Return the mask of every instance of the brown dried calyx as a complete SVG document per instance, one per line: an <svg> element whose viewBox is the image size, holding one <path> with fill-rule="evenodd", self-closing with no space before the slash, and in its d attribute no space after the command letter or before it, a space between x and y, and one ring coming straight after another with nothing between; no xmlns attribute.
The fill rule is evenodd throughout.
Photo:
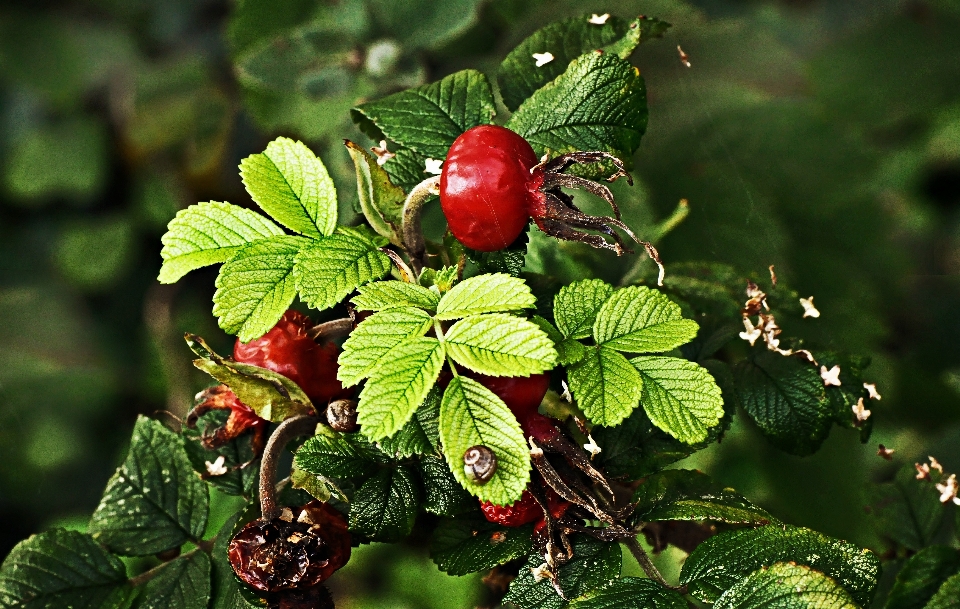
<svg viewBox="0 0 960 609"><path fill-rule="evenodd" d="M256 590L272 593L288 590L306 590L319 585L349 561L351 548L350 537L344 517L326 503L313 501L299 508L283 508L279 517L268 521L258 520L249 523L234 536L228 547L229 561L238 577Z"/></svg>

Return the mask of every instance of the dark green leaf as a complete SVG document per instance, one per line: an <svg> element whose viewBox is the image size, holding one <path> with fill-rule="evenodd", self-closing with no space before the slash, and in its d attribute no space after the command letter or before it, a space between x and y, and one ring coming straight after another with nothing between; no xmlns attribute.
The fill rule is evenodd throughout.
<svg viewBox="0 0 960 609"><path fill-rule="evenodd" d="M647 123L646 93L642 78L632 65L614 55L591 52L572 61L564 73L537 91L521 105L505 125L527 139L539 155L545 152L563 153L581 150L608 152L628 161L638 148Z"/></svg>
<svg viewBox="0 0 960 609"><path fill-rule="evenodd" d="M17 544L6 558L0 568L0 608L5 609L61 609L66 606L81 609L120 609L130 595L125 568L120 559L109 553L89 536L80 532L55 529L31 537Z"/></svg>
<svg viewBox="0 0 960 609"><path fill-rule="evenodd" d="M897 474L893 482L874 486L869 489L869 516L873 521L878 533L912 550L919 550L933 542L945 515L946 510L931 482L927 480L917 480L914 467L904 467Z"/></svg>
<svg viewBox="0 0 960 609"><path fill-rule="evenodd" d="M584 535L580 535L573 538L574 555L571 561L559 567L557 575L562 590L567 598L575 598L603 585L620 575L622 556L619 544L603 542ZM560 598L548 580L535 581L531 570L540 566L544 563L542 555L534 553L529 556L526 564L522 567L518 576L511 584L508 592L504 599L505 603L512 603L523 609L558 609L566 605L566 601Z"/></svg>
<svg viewBox="0 0 960 609"><path fill-rule="evenodd" d="M259 463L250 463L255 457L251 444L252 434L244 434L213 450L205 449L200 441L201 437L214 429L224 425L229 414L226 410L214 410L199 418L197 429L191 429L185 426L182 431L185 441L186 452L195 471L202 476L208 475L208 463L215 463L221 455L225 460L222 464L228 471L224 475L206 477L207 482L219 490L231 495L242 495L250 498L255 494L259 473ZM239 467L248 463L245 467Z"/></svg>
<svg viewBox="0 0 960 609"><path fill-rule="evenodd" d="M679 593L668 589L653 580L629 577L614 580L605 586L587 593L583 596L572 600L569 606L572 609L687 609L687 603Z"/></svg>
<svg viewBox="0 0 960 609"><path fill-rule="evenodd" d="M764 350L749 361L742 362L735 367L736 387L741 401L746 412L757 424L769 440L780 449L795 455L806 456L816 451L828 435L833 418L833 413L826 399L822 380L816 368L800 356L783 356L775 352Z"/></svg>
<svg viewBox="0 0 960 609"><path fill-rule="evenodd" d="M406 458L416 454L422 454L439 452L439 415L442 392L441 388L435 385L410 420L406 423L402 429L392 436L381 441L380 446L381 450L388 454L392 454L401 458Z"/></svg>
<svg viewBox="0 0 960 609"><path fill-rule="evenodd" d="M418 184L431 176L425 172L425 163L426 155L422 155L408 148L398 146L395 150L391 145L391 150L396 154L383 165L392 183L409 192Z"/></svg>
<svg viewBox="0 0 960 609"><path fill-rule="evenodd" d="M528 234L525 230L516 241L504 249L494 252L481 252L465 248L468 261L474 263L477 267L478 273L482 274L489 273L504 273L516 277L520 275L524 268L527 246L529 239Z"/></svg>
<svg viewBox="0 0 960 609"><path fill-rule="evenodd" d="M473 126L490 123L495 112L494 100L490 84L482 73L475 70L464 70L450 75L434 83L403 91L359 106L352 111L353 118L367 134L377 140L380 132L387 138L423 155L437 159L445 158L449 147L458 136ZM376 129L372 130L367 121L375 125Z"/></svg>
<svg viewBox="0 0 960 609"><path fill-rule="evenodd" d="M461 575L488 570L494 567L524 556L530 551L533 525L509 528L490 522L479 516L461 518L443 518L431 537L430 556L441 570L451 575Z"/></svg>
<svg viewBox="0 0 960 609"><path fill-rule="evenodd" d="M681 583L688 586L691 594L706 602L714 602L727 590L756 570L781 562L789 561L819 570L837 581L861 604L866 605L871 599L880 574L880 562L874 554L846 542L830 538L809 529L784 525L770 525L754 529L746 529L722 533L703 542L686 560L681 571Z"/></svg>
<svg viewBox="0 0 960 609"><path fill-rule="evenodd" d="M393 184L388 174L370 153L347 139L345 143L356 168L358 195L361 209L370 226L380 235L390 240L393 245L402 246L402 239L400 229L402 222L402 210L406 195L403 189Z"/></svg>
<svg viewBox="0 0 960 609"><path fill-rule="evenodd" d="M633 499L637 507L632 517L639 521L686 520L712 520L734 524L766 525L777 520L764 510L752 504L731 489L722 488L702 472L687 470L668 470L650 476L636 489Z"/></svg>
<svg viewBox="0 0 960 609"><path fill-rule="evenodd" d="M306 441L296 453L295 462L298 467L314 475L330 479L361 479L372 475L379 466L388 462L384 455L358 433L347 434L330 431L326 434L318 434Z"/></svg>
<svg viewBox="0 0 960 609"><path fill-rule="evenodd" d="M209 556L200 550L195 550L157 568L157 574L139 589L139 594L132 609L205 609L209 604L211 583L210 576L211 567Z"/></svg>
<svg viewBox="0 0 960 609"><path fill-rule="evenodd" d="M627 420L615 427L596 427L593 431L594 439L603 450L597 457L599 463L610 476L623 477L634 480L644 477L661 470L668 465L688 456L705 445L691 446L678 441L652 424L643 409L636 409Z"/></svg>
<svg viewBox="0 0 960 609"><path fill-rule="evenodd" d="M433 455L422 455L419 461L419 467L425 490L425 496L423 509L429 512L443 516L453 516L473 510L477 507L477 499L471 496L460 484L453 475L444 459Z"/></svg>
<svg viewBox="0 0 960 609"><path fill-rule="evenodd" d="M818 352L813 353L818 363L830 370L836 365L840 366L839 378L841 382L840 386L829 385L825 387L826 396L834 414L834 419L837 424L847 428L861 429L861 443L869 440L875 417L871 416L865 421L857 421L853 408L860 399L864 400L865 408L870 409L869 395L864 386L863 373L870 363L869 358L830 352Z"/></svg>
<svg viewBox="0 0 960 609"><path fill-rule="evenodd" d="M924 609L960 609L960 573L951 577L943 584Z"/></svg>
<svg viewBox="0 0 960 609"><path fill-rule="evenodd" d="M899 572L884 609L922 609L944 583L949 578L960 571L960 551L947 546L931 546L920 551L908 559Z"/></svg>
<svg viewBox="0 0 960 609"><path fill-rule="evenodd" d="M789 563L778 563L769 568L765 568L754 572L725 593L714 605L715 609L859 609L847 591L827 576L808 567Z"/></svg>
<svg viewBox="0 0 960 609"><path fill-rule="evenodd" d="M90 522L89 529L95 539L119 553L134 556L150 555L181 546L185 541L200 539L206 527L208 506L208 489L193 470L183 447L183 439L160 423L140 416L135 426L129 452L125 461L109 481L103 497Z"/></svg>
<svg viewBox="0 0 960 609"><path fill-rule="evenodd" d="M394 542L404 538L411 532L418 510L422 494L419 482L414 474L405 466L399 466L394 469L385 469L367 481L356 491L350 504L349 519L350 530L382 542Z"/></svg>

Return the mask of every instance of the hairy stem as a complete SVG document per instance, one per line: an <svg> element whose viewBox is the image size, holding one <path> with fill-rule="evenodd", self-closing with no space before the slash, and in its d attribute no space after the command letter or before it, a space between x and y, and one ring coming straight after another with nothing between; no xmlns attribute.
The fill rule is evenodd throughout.
<svg viewBox="0 0 960 609"><path fill-rule="evenodd" d="M424 203L432 197L439 194L440 176L433 176L421 182L412 189L405 201L402 214L402 230L404 246L411 259L417 273L421 270L424 264L425 244L421 226L421 216Z"/></svg>
<svg viewBox="0 0 960 609"><path fill-rule="evenodd" d="M313 433L319 421L317 417L310 415L300 415L285 420L276 428L266 444L261 464L259 488L262 516L262 520L271 520L279 515L279 511L276 501L276 472L280 455L289 441L297 437Z"/></svg>
<svg viewBox="0 0 960 609"><path fill-rule="evenodd" d="M659 571L652 562L649 556L641 545L637 537L631 537L622 541L624 543L636 559L647 577L659 583L667 588L677 590L678 588L667 583Z"/></svg>
<svg viewBox="0 0 960 609"><path fill-rule="evenodd" d="M311 339L315 340L321 337L328 338L336 338L344 336L350 333L353 329L354 317L350 317L328 321L317 325L309 330L308 335Z"/></svg>

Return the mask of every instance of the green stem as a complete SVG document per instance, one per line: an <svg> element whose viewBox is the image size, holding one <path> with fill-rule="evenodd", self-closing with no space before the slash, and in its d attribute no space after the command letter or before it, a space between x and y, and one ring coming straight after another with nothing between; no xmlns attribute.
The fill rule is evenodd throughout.
<svg viewBox="0 0 960 609"><path fill-rule="evenodd" d="M680 590L681 588L668 584L645 551L636 537L632 537L623 541L637 561L647 577L672 590Z"/></svg>

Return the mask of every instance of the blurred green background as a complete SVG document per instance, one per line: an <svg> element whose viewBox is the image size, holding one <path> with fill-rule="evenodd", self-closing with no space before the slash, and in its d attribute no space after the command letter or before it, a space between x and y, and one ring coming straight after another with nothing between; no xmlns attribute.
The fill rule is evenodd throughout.
<svg viewBox="0 0 960 609"><path fill-rule="evenodd" d="M125 448L136 414L166 410L181 416L206 380L193 370L181 334L190 329L226 351L231 344L210 315L215 269L193 273L176 286L157 285L161 233L177 210L197 201L216 200L251 205L236 172L239 161L281 134L305 140L326 162L341 192L343 214L353 213L355 178L341 141L346 137L370 145L350 123L347 111L353 104L474 66L491 74L513 45L552 20L585 13L648 14L675 24L665 38L642 46L635 56L649 89L650 124L635 161L637 186L617 189L626 220L643 234L687 197L692 213L659 247L665 261L712 260L761 274L773 263L779 276L804 295L814 294L823 317L784 328L787 334L874 358L868 377L876 381L884 399L871 405L878 424L871 444L859 445L854 432L836 429L820 454L802 460L778 453L740 418L726 440L689 460L785 520L875 548L881 544L863 518L862 491L869 483L889 477L895 466L875 456L878 441L894 448L900 464L934 453L950 471L960 470L960 4L950 0L666 0L603 2L582 0L68 0L0 4L0 556L21 538L55 524L83 526ZM366 547L335 585L345 607L460 607L481 602L475 578L446 579L428 560L422 543L408 551ZM590 254L576 272L618 279L634 261ZM690 56L691 69L680 64L677 44Z"/></svg>

